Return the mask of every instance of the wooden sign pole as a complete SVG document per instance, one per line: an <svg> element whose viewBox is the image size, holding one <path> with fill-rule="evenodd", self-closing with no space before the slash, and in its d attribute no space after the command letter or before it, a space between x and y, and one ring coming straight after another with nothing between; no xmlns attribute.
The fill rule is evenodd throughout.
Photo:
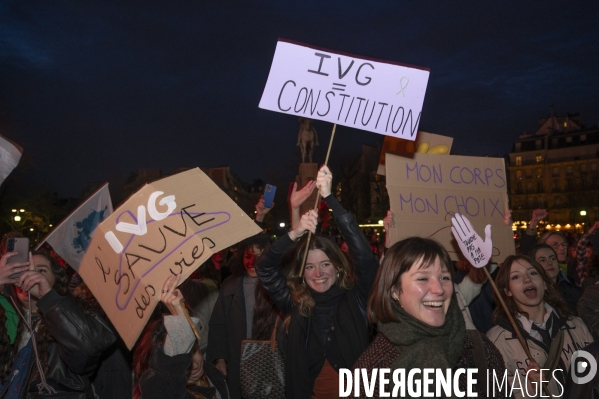
<svg viewBox="0 0 599 399"><path fill-rule="evenodd" d="M200 340L200 335L196 327L189 314L184 302L183 301L179 303L187 320L198 341Z"/></svg>
<svg viewBox="0 0 599 399"><path fill-rule="evenodd" d="M534 359L531 354L528 346L519 329L517 324L510 313L495 283L487 269L485 265L482 269L484 270L486 277L491 285L494 292L496 296L499 301L502 308L507 316L509 322L517 336L518 340L523 348L527 357L532 361ZM542 386L548 398L551 396L546 385L543 384Z"/></svg>
<svg viewBox="0 0 599 399"><path fill-rule="evenodd" d="M309 249L309 246L312 234L311 232L308 232L308 235L301 265L299 276L302 277L303 275ZM334 124L332 131L326 156L324 166L328 165L328 161L333 141L336 129L336 124ZM320 189L315 200L314 210L317 211L320 198Z"/></svg>

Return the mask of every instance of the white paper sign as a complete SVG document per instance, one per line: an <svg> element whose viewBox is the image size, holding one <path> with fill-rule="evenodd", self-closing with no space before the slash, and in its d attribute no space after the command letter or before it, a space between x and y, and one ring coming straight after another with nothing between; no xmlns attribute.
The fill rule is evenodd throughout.
<svg viewBox="0 0 599 399"><path fill-rule="evenodd" d="M427 69L343 54L280 40L277 45L269 76L259 106L264 109L316 119L386 135L412 140L416 139L429 73Z"/></svg>

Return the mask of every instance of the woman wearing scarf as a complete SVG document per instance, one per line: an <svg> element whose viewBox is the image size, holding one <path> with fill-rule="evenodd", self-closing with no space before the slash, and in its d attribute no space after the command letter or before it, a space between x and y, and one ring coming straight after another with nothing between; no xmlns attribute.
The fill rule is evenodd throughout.
<svg viewBox="0 0 599 399"><path fill-rule="evenodd" d="M324 200L333 211L336 223L348 245L353 272L347 259L336 244L326 238L315 236L310 240L309 250L305 267L302 272L302 263L306 240L299 246L291 272L287 278L281 273L279 266L284 254L296 247L296 241L308 231L315 232L317 224L317 214L312 210L302 216L297 227L281 238L262 254L256 265L258 277L283 315L290 315L286 351L286 397L291 398L337 398L339 384L338 369L351 367L368 345L370 336L364 306L379 264L371 252L368 243L352 215L342 207L331 193L332 175L325 165L318 173L316 184Z"/></svg>
<svg viewBox="0 0 599 399"><path fill-rule="evenodd" d="M467 334L465 322L454 294L453 269L449 256L443 247L431 239L412 237L398 242L388 250L377 274L368 302L367 312L369 321L377 325L378 335L354 365L353 369L367 369L367 375L371 377L373 369L383 368L392 370L404 369L406 374L413 368L423 369L427 368L438 369L479 368L474 391L478 393L478 397L487 397L485 378L486 369L493 369L502 376L505 368L500 354L488 339L481 334ZM458 383L460 391L467 392L467 377L463 373ZM379 395L378 377L374 390L374 397ZM391 392L394 386L392 381L385 391ZM367 397L363 386L360 390L361 397ZM436 386L429 386L429 392L436 392ZM503 397L501 392L497 397Z"/></svg>
<svg viewBox="0 0 599 399"><path fill-rule="evenodd" d="M518 325L519 329L527 344L533 359L528 358L513 330L502 307L497 307L494 314L496 325L486 334L502 354L508 373L508 385L511 386L517 372L524 390L514 390L514 398L534 396L535 388L539 397L538 386L540 375L539 369L551 369L543 372L543 381L550 381L546 386L551 395L562 396L565 383L565 374L569 372L572 354L593 342L593 338L580 318L572 316L567 306L561 298L556 285L547 274L542 266L533 259L523 255L509 256L501 266L496 278L496 285L511 315Z"/></svg>

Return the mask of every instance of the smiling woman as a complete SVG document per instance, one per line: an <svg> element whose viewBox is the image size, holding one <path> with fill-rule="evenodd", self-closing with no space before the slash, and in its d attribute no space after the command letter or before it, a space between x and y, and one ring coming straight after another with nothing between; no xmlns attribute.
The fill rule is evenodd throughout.
<svg viewBox="0 0 599 399"><path fill-rule="evenodd" d="M369 333L364 306L378 266L368 243L351 213L344 209L331 193L332 177L330 170L325 166L318 172L316 185L327 204L333 211L337 225L347 243L352 269L347 257L334 242L325 237L315 236L308 240L303 239L300 246L296 248L296 242L309 231L315 233L318 221L316 212L312 210L302 216L297 226L267 249L257 261L256 270L262 284L284 316L290 316L286 352L286 398L338 398L339 368L350 368L369 343ZM279 267L286 252L296 250L291 270L287 277L282 274ZM307 245L309 251L304 269L303 255Z"/></svg>
<svg viewBox="0 0 599 399"><path fill-rule="evenodd" d="M565 382L565 376L569 369L573 352L584 347L594 340L582 320L573 316L562 299L555 283L546 272L546 267L551 271L552 267L541 266L536 260L523 255L509 256L502 265L496 279L496 285L511 315L515 320L528 346L533 359L528 358L518 340L514 339L514 332L502 307L497 307L494 314L496 325L486 334L502 354L508 374L508 385L512 386L515 375L519 375L520 385L516 380L515 384L534 393L541 378L539 369L550 369L551 372L544 371L543 381L550 381L547 387L551 395L562 396ZM553 251L542 252L538 250L539 259L551 266L555 263L551 258L556 256ZM513 393L517 397L522 397L523 393L517 390Z"/></svg>
<svg viewBox="0 0 599 399"><path fill-rule="evenodd" d="M367 311L369 322L376 323L379 334L354 365L353 369L365 369L370 376L373 370L389 369L394 370L431 369L443 369L474 368L493 369L503 374L503 363L500 355L490 342L479 333L467 335L465 322L454 294L453 267L447 251L434 240L417 237L411 237L398 242L388 250L378 272L368 302ZM488 397L484 383L474 384L474 391L481 397ZM463 392L468 383L466 376L460 375L459 386ZM377 379L374 389L377 393L380 387ZM366 390L360 390L362 397L366 397ZM483 381L484 377L480 371L478 380ZM479 365L478 360L482 358L486 364ZM429 392L435 392L434 386Z"/></svg>

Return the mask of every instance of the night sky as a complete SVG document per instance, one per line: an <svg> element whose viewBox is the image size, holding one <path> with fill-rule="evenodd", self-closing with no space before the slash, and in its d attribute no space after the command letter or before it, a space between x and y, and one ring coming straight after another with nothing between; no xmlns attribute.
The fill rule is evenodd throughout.
<svg viewBox="0 0 599 399"><path fill-rule="evenodd" d="M14 174L23 188L56 192L61 196L78 196L87 184L103 181L123 181L139 168L156 168L168 172L180 167L227 165L245 181L293 180L301 158L297 145L298 118L257 108L279 37L333 50L431 68L419 129L454 137L453 154L504 156L522 131L535 131L538 119L549 116L552 104L557 115L579 111L584 125L597 125L599 112L599 1L474 2L392 1L363 2L345 1L258 2L164 1L114 1L106 2L1 0L0 5L0 133L24 147L22 163ZM361 144L380 145L384 136L339 126L330 159L336 167L357 157ZM332 124L316 121L320 144L315 153L316 161L323 162Z"/></svg>

